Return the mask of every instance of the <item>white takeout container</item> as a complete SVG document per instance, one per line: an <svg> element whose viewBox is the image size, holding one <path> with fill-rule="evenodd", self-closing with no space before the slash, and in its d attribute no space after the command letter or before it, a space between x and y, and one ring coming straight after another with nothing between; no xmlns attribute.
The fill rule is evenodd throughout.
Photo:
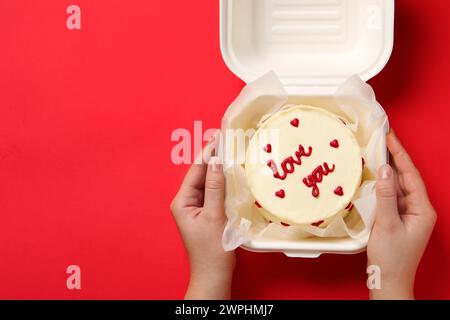
<svg viewBox="0 0 450 320"><path fill-rule="evenodd" d="M289 96L289 103L306 104L318 106L334 103L332 98L338 86L352 75L359 75L362 80L366 81L378 74L384 67L389 59L393 48L394 14L394 0L220 0L220 45L223 58L226 64L233 73L247 83L251 82L271 70L275 71ZM364 251L367 245L368 237L356 240L349 238L319 238L315 237L298 241L249 240L241 246L247 250L262 252L282 252L291 257L317 257L324 253L333 253L348 254Z"/></svg>

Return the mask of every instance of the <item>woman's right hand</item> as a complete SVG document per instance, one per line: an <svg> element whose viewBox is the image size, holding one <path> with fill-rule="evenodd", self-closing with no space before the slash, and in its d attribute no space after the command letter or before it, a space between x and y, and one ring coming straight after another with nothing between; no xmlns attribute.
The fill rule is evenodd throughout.
<svg viewBox="0 0 450 320"><path fill-rule="evenodd" d="M381 272L381 289L372 289L370 295L372 299L414 299L413 289L416 271L435 224L436 214L429 200L424 183L416 167L392 130L387 136L387 145L392 157L393 166L383 165L379 170L376 188L377 196L377 204L375 221L367 248L368 260L368 265L375 265L379 267Z"/></svg>

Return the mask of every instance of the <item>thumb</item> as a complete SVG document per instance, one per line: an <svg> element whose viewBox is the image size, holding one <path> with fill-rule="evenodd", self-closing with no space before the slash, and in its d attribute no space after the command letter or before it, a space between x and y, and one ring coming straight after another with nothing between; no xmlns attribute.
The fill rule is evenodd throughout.
<svg viewBox="0 0 450 320"><path fill-rule="evenodd" d="M207 170L205 182L205 186L204 207L206 211L214 215L223 214L224 210L224 204L225 182L222 165L217 157L212 157L209 162Z"/></svg>
<svg viewBox="0 0 450 320"><path fill-rule="evenodd" d="M397 204L397 193L393 171L391 167L387 164L379 167L376 188L377 205L376 216L376 223L381 223L385 225L394 225L400 221Z"/></svg>

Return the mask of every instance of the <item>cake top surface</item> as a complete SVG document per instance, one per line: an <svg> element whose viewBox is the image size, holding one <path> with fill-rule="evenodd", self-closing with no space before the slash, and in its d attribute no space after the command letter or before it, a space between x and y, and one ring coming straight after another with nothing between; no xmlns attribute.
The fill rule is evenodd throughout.
<svg viewBox="0 0 450 320"><path fill-rule="evenodd" d="M357 141L352 132L341 119L327 111L316 107L288 105L265 121L250 140L246 156L245 169L248 185L257 202L271 214L285 222L292 224L307 224L332 217L347 206L351 201L361 183L362 169L361 151Z"/></svg>

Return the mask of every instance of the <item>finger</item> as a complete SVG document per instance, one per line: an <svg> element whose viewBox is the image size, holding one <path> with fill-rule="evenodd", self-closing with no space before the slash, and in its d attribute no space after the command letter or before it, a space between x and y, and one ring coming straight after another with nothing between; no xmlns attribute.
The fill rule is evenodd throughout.
<svg viewBox="0 0 450 320"><path fill-rule="evenodd" d="M392 169L394 173L394 178L398 197L402 197L406 195L405 194L402 187L402 183L399 176L398 171L394 162L390 163Z"/></svg>
<svg viewBox="0 0 450 320"><path fill-rule="evenodd" d="M210 159L217 154L218 147L221 140L220 130L216 130L211 136L208 142L199 154L195 160L194 163L199 164L205 164L209 163Z"/></svg>
<svg viewBox="0 0 450 320"><path fill-rule="evenodd" d="M377 205L376 218L376 223L380 223L387 226L394 226L400 222L397 204L397 192L395 184L395 180L392 168L387 164L379 167L376 188Z"/></svg>
<svg viewBox="0 0 450 320"><path fill-rule="evenodd" d="M204 188L206 173L206 164L192 164L185 176L185 177L179 190L173 201L172 206L173 209L177 209L189 207L202 207L204 199Z"/></svg>
<svg viewBox="0 0 450 320"><path fill-rule="evenodd" d="M203 189L205 181L206 173L206 164L192 164L188 171L187 172L184 178L180 188L180 192L187 192L193 190L199 190Z"/></svg>
<svg viewBox="0 0 450 320"><path fill-rule="evenodd" d="M205 186L205 190L204 211L217 216L224 214L224 205L225 185L225 181L223 172L222 165L217 157L213 157L210 162L208 166L206 177Z"/></svg>
<svg viewBox="0 0 450 320"><path fill-rule="evenodd" d="M400 171L410 171L417 170L413 163L411 159L405 149L400 142L393 130L391 130L387 136L387 145L395 163L397 167Z"/></svg>
<svg viewBox="0 0 450 320"><path fill-rule="evenodd" d="M187 207L202 207L204 202L204 192L207 164L212 154L214 154L219 142L220 130L217 130L203 149L198 156L187 172L178 192L173 202L173 206L177 206L182 208Z"/></svg>
<svg viewBox="0 0 450 320"><path fill-rule="evenodd" d="M220 130L217 130L211 137L208 142L202 150L188 171L185 177L181 186L180 190L187 191L194 189L204 189L206 173L207 169L207 164L215 153L219 142Z"/></svg>
<svg viewBox="0 0 450 320"><path fill-rule="evenodd" d="M401 144L393 131L391 131L387 137L387 145L390 152L392 156L395 166L402 181L404 185L403 186L407 194L408 193L416 192L418 191L423 193L425 191L425 187L422 179L418 171L407 152Z"/></svg>

